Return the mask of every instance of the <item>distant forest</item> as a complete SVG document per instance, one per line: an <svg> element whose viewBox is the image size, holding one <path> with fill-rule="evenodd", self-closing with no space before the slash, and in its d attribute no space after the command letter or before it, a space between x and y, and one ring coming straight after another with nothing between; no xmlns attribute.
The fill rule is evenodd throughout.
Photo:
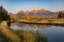
<svg viewBox="0 0 64 42"><path fill-rule="evenodd" d="M58 18L64 18L64 12L60 11L58 15Z"/></svg>

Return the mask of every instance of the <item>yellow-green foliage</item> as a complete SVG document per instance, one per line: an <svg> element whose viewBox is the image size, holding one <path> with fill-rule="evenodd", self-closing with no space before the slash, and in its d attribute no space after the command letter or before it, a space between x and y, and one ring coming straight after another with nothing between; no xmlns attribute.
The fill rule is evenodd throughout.
<svg viewBox="0 0 64 42"><path fill-rule="evenodd" d="M35 40L35 35L33 33L29 32L27 32L20 30L21 31L16 31L16 32L20 37L22 40L22 42L34 42Z"/></svg>
<svg viewBox="0 0 64 42"><path fill-rule="evenodd" d="M22 36L23 34L24 42L34 42L35 38L34 40L34 35L30 33L21 33Z"/></svg>
<svg viewBox="0 0 64 42"><path fill-rule="evenodd" d="M47 41L48 39L46 36L42 35L37 32L36 31L35 40L36 38L35 42L41 42L39 41L44 42L49 42Z"/></svg>
<svg viewBox="0 0 64 42"><path fill-rule="evenodd" d="M17 36L19 35L17 35L12 31L9 29L8 28L8 27L4 25L0 25L0 30L3 35L7 38L10 39L10 42L20 42L20 38ZM5 23L5 22L4 21L4 23ZM2 23L1 22L1 24L2 24Z"/></svg>
<svg viewBox="0 0 64 42"><path fill-rule="evenodd" d="M39 16L23 16L23 18L22 16L20 20L29 20L30 21L34 20L38 21L36 20L40 21L42 18Z"/></svg>
<svg viewBox="0 0 64 42"><path fill-rule="evenodd" d="M33 33L34 32L28 32L20 30L16 31L16 34L18 34L22 40L22 42L40 42L40 41L44 42L48 42L48 38L46 36L42 35L37 32Z"/></svg>
<svg viewBox="0 0 64 42"><path fill-rule="evenodd" d="M0 37L3 39L0 39L1 41L0 42L5 42L5 41L2 40L6 40L6 42L35 42L39 41L38 42L42 41L43 42L45 42L43 41L47 42L47 37L45 36L43 36L37 32L35 33L23 31L21 30L15 31L10 28L5 25L7 24L3 25L5 23L2 24L1 22L0 27Z"/></svg>

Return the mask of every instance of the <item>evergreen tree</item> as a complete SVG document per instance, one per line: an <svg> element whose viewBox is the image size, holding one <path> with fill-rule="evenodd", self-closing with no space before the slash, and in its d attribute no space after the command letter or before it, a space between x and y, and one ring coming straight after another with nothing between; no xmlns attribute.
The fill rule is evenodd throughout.
<svg viewBox="0 0 64 42"><path fill-rule="evenodd" d="M61 17L62 12L59 12L58 17L58 18L62 18Z"/></svg>
<svg viewBox="0 0 64 42"><path fill-rule="evenodd" d="M0 7L0 21L5 21L3 20L8 21L12 20L10 18L10 14L9 16L7 10L4 9L2 5ZM9 22L9 24L10 24L10 23Z"/></svg>
<svg viewBox="0 0 64 42"><path fill-rule="evenodd" d="M59 18L64 18L64 12L59 12L58 17Z"/></svg>

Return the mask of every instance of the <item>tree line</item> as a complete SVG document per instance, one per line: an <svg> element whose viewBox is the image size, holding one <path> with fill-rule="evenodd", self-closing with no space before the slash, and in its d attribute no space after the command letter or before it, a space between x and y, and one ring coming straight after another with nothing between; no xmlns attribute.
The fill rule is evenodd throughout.
<svg viewBox="0 0 64 42"><path fill-rule="evenodd" d="M60 11L58 15L58 18L64 18L64 12Z"/></svg>

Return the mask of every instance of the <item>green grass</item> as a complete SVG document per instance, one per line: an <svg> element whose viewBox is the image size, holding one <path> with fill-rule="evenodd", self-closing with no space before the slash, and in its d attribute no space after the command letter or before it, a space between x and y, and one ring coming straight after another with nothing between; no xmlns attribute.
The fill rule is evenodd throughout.
<svg viewBox="0 0 64 42"><path fill-rule="evenodd" d="M29 31L31 32L24 31L22 30L18 30L14 32L17 32L15 33L19 35L23 42L40 42L40 41L44 42L48 42L48 40L47 36L45 36L41 34L38 32L32 33L34 32Z"/></svg>

